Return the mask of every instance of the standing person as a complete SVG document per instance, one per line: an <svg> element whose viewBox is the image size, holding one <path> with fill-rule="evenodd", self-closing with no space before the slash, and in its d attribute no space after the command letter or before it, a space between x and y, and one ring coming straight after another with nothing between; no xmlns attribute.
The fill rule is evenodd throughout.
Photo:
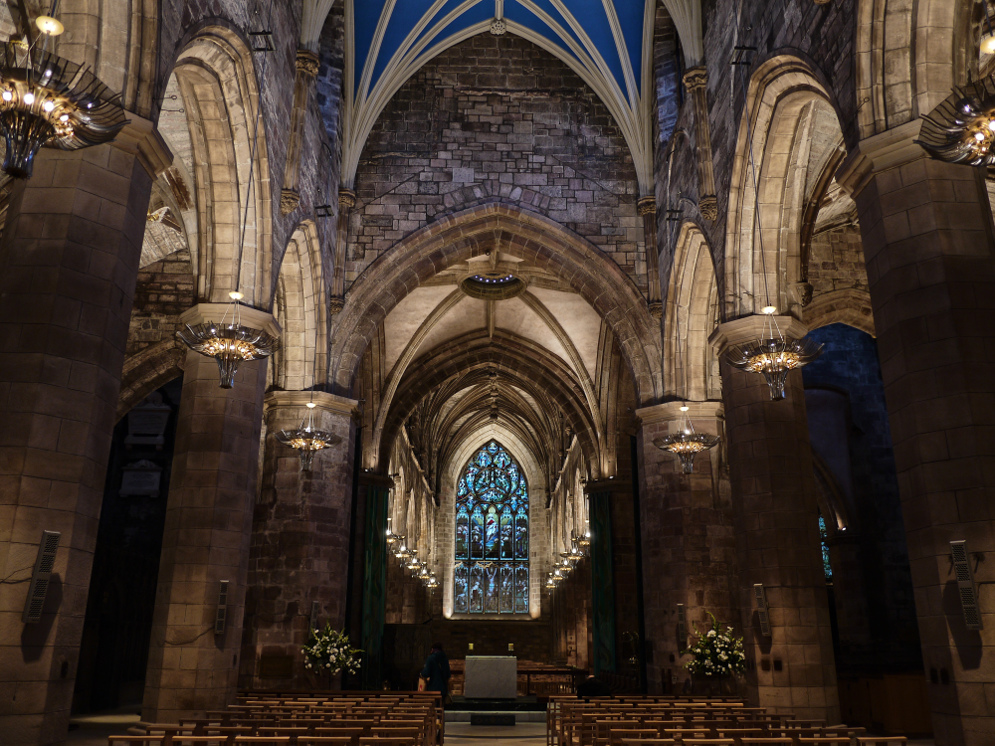
<svg viewBox="0 0 995 746"><path fill-rule="evenodd" d="M451 675L449 661L443 650L441 643L436 642L432 646L430 653L420 674L426 681L426 690L442 692L444 703L448 696L448 682Z"/></svg>

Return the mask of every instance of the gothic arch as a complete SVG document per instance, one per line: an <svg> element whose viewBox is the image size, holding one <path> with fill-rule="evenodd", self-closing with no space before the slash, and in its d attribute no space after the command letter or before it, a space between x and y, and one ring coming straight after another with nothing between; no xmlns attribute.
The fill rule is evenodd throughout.
<svg viewBox="0 0 995 746"><path fill-rule="evenodd" d="M661 391L660 343L642 294L620 267L583 239L541 215L499 203L489 203L444 218L413 233L376 260L354 284L347 295L345 308L335 320L331 358L331 382L337 392L350 392L364 351L390 310L413 289L450 266L481 254L500 243L500 250L562 278L596 310L614 332L635 380L638 399L643 405L659 399Z"/></svg>
<svg viewBox="0 0 995 746"><path fill-rule="evenodd" d="M285 390L301 390L320 385L327 373L327 316L325 284L320 243L315 226L312 221L306 221L297 228L289 240L277 278L273 307L273 312L282 330L281 345L268 369L271 384Z"/></svg>
<svg viewBox="0 0 995 746"><path fill-rule="evenodd" d="M118 421L151 393L175 378L182 376L182 365L185 355L184 349L170 335L166 340L148 348L126 359L124 366L116 416Z"/></svg>
<svg viewBox="0 0 995 746"><path fill-rule="evenodd" d="M265 129L259 115L259 91L250 48L240 34L221 25L202 28L180 49L172 73L177 81L190 134L192 166L197 208L197 241L191 249L198 301L226 303L239 273L237 263L245 223L239 286L249 306L268 307L272 285L272 216L269 170ZM258 128L258 143L252 143Z"/></svg>
<svg viewBox="0 0 995 746"><path fill-rule="evenodd" d="M738 136L729 197L725 261L724 316L726 320L757 313L768 304L776 306L779 312L802 316L795 289L803 278L801 255L806 198L813 182L823 170L824 163L842 139L837 108L813 67L801 58L778 55L762 63L752 76ZM822 138L817 151L812 148L814 130L832 135ZM750 153L756 166L756 187ZM760 212L760 226L757 230L756 210Z"/></svg>
<svg viewBox="0 0 995 746"><path fill-rule="evenodd" d="M718 292L715 270L710 249L702 230L694 223L686 222L682 225L677 241L665 308L665 390L667 395L697 401L721 399L721 384L717 354L707 339L719 321Z"/></svg>
<svg viewBox="0 0 995 746"><path fill-rule="evenodd" d="M859 139L864 139L914 120L930 111L949 95L953 86L962 84L977 74L977 17L981 7L977 0L922 0L912 3L902 0L858 0L856 38L857 107Z"/></svg>

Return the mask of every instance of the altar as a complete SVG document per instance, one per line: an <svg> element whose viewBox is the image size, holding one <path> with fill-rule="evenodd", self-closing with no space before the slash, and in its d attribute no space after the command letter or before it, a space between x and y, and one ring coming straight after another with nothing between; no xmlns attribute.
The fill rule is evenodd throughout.
<svg viewBox="0 0 995 746"><path fill-rule="evenodd" d="M515 699L518 693L517 678L517 658L513 656L467 656L465 660L465 678L463 696L469 699Z"/></svg>

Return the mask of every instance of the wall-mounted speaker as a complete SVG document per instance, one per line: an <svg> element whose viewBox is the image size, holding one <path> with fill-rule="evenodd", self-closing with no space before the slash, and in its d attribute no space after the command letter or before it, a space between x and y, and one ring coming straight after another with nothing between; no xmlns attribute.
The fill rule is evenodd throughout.
<svg viewBox="0 0 995 746"><path fill-rule="evenodd" d="M963 616L967 630L983 630L983 624L976 585L965 540L950 541L953 564Z"/></svg>
<svg viewBox="0 0 995 746"><path fill-rule="evenodd" d="M762 636L770 638L772 634L767 601L766 592L763 584L754 584L754 594Z"/></svg>
<svg viewBox="0 0 995 746"><path fill-rule="evenodd" d="M38 623L41 619L57 551L61 537L61 532L49 531L44 531L39 547L30 583L24 610L22 616L22 622L26 624L33 623Z"/></svg>
<svg viewBox="0 0 995 746"><path fill-rule="evenodd" d="M677 642L679 651L684 651L687 646L687 624L686 609L684 604L676 604L677 618Z"/></svg>
<svg viewBox="0 0 995 746"><path fill-rule="evenodd" d="M229 580L223 580L219 582L219 588L214 631L215 635L222 635L225 631L227 619L227 611L229 588Z"/></svg>

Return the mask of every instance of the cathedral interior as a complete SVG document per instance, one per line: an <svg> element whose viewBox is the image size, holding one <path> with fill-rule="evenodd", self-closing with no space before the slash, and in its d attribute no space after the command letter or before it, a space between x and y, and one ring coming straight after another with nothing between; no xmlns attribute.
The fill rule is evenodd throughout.
<svg viewBox="0 0 995 746"><path fill-rule="evenodd" d="M343 630L363 653L361 670L333 683L344 690L413 689L430 644L440 640L454 664L469 655L516 655L521 664L592 672L619 693L680 694L696 686L685 668L689 640L716 620L744 638L747 668L736 684L748 702L800 717L934 737L938 746L995 745L995 389L995 176L995 36L992 0L4 0L0 5L3 171L0 188L0 741L14 745L65 743L71 716L135 706L152 723L225 707L242 690L305 691L319 686L300 653L314 627Z"/></svg>

